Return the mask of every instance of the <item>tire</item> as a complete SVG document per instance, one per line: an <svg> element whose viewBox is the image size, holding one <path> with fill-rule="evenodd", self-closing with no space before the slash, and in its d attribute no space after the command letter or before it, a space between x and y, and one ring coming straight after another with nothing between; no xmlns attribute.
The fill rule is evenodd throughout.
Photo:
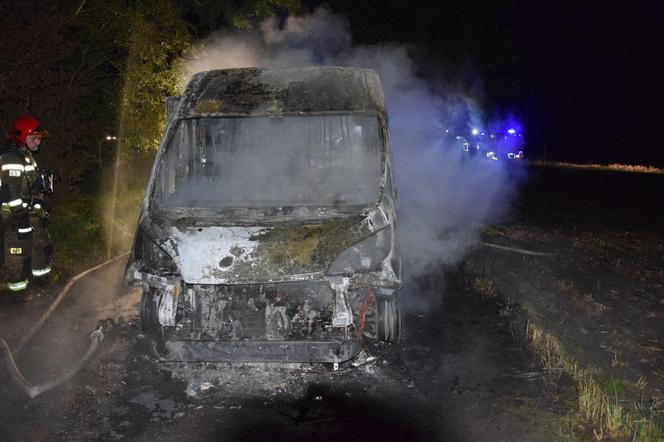
<svg viewBox="0 0 664 442"><path fill-rule="evenodd" d="M378 339L387 342L398 343L401 335L401 313L396 295L394 296L377 298L377 317Z"/></svg>
<svg viewBox="0 0 664 442"><path fill-rule="evenodd" d="M160 326L158 316L158 296L156 296L151 291L147 292L144 291L141 299L139 308L140 312L140 322L142 331L148 336L153 338L160 337L159 331L161 327Z"/></svg>

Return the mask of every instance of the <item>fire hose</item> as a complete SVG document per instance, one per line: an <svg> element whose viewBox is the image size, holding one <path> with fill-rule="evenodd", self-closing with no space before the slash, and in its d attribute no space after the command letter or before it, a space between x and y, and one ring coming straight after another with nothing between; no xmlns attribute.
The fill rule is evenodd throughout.
<svg viewBox="0 0 664 442"><path fill-rule="evenodd" d="M556 256L560 254L558 253L544 252L531 250L527 249L507 246L499 244L482 241L478 241L479 244L485 247L511 252L518 253L525 255L536 256ZM493 227L490 227L476 222L472 222L473 225L484 231L491 232L507 238L511 238L510 236Z"/></svg>
<svg viewBox="0 0 664 442"><path fill-rule="evenodd" d="M38 396L72 379L85 365L95 352L98 346L103 340L102 325L107 321L113 322L109 319L105 321L99 321L95 330L90 333L90 342L85 352L77 362L68 370L55 379L35 385L28 381L17 366L10 347L4 339L0 336L0 352L11 377L22 390L31 398ZM77 275L68 282L45 312L40 318L23 337L14 350L14 354L18 354L32 337L43 325L76 282L85 276L127 255L130 252L126 252L97 266L89 269Z"/></svg>
<svg viewBox="0 0 664 442"><path fill-rule="evenodd" d="M537 256L555 256L559 254L557 253L541 252L524 249L520 248L510 247L492 243L482 242L480 244L486 247L503 250L507 251L514 252L526 255Z"/></svg>
<svg viewBox="0 0 664 442"><path fill-rule="evenodd" d="M8 345L6 341L0 337L0 350L5 361L5 365L11 377L22 390L31 398L33 398L50 390L72 379L85 365L95 352L98 346L103 340L104 336L101 327L90 333L90 342L84 354L70 369L53 380L47 381L34 385L27 380L18 368Z"/></svg>
<svg viewBox="0 0 664 442"><path fill-rule="evenodd" d="M18 354L24 346L43 325L67 294L72 286L79 280L91 273L125 256L130 252L126 252L101 264L87 270L70 279L66 285L61 291L42 316L23 337L16 347L13 353Z"/></svg>

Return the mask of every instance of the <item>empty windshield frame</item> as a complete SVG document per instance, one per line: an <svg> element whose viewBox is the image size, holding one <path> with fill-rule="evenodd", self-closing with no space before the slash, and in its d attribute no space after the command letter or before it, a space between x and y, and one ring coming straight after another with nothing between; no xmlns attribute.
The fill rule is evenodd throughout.
<svg viewBox="0 0 664 442"><path fill-rule="evenodd" d="M288 205L303 206L367 205L377 199L381 186L384 167L386 132L384 123L376 113L336 113L319 113L222 117L185 119L174 122L167 135L151 191L151 202L165 208L185 207L204 209L246 207L259 208ZM176 195L178 188L186 190L169 200L162 195Z"/></svg>

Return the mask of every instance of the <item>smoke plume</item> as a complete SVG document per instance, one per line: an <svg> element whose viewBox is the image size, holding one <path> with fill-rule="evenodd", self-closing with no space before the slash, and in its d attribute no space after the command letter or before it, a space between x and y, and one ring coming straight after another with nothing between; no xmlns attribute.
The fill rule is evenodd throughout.
<svg viewBox="0 0 664 442"><path fill-rule="evenodd" d="M445 138L445 130L463 119L468 126L479 125L483 118L473 97L451 85L429 82L418 76L407 47L390 44L354 47L348 21L343 17L322 8L305 17L289 17L282 24L275 17L264 21L256 32L219 33L206 42L186 64L186 77L203 70L242 67L263 67L278 68L319 65L350 66L375 69L380 75L387 103L390 121L391 145L399 194L398 207L400 241L407 283L440 265L451 265L459 262L476 242L482 224L491 223L506 210L512 187L504 162L470 161L459 145Z"/></svg>

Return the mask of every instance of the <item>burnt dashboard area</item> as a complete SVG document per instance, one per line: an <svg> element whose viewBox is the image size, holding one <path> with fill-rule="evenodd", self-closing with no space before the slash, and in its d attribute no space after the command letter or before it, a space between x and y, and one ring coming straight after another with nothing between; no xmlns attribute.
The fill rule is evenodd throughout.
<svg viewBox="0 0 664 442"><path fill-rule="evenodd" d="M339 300L329 282L313 282L309 281L274 284L224 285L207 285L185 284L171 297L160 291L152 291L144 298L142 307L143 321L155 325L155 332L168 340L202 341L271 340L328 340L332 338L348 338L354 327L352 323L347 327L334 327L335 304ZM359 296L350 293L350 302Z"/></svg>

